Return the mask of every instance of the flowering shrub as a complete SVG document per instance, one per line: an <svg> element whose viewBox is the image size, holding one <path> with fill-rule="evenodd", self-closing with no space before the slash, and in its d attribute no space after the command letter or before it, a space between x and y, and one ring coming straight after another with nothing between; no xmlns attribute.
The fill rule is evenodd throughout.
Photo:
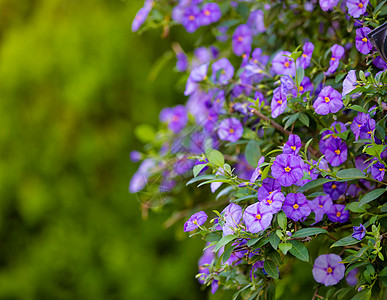
<svg viewBox="0 0 387 300"><path fill-rule="evenodd" d="M154 142L147 146L147 154L132 153L132 157L144 158L128 189L134 193L147 188L153 193L180 190L182 185L209 185L213 196L208 204L187 205L192 216L186 215L185 231L192 231L207 242L199 262L198 280L203 284L211 285L213 294L219 288L233 289L242 299L268 299L274 297L275 281L286 275L285 266L297 260L310 262L310 275L317 281L313 298L358 299L380 298L387 286L386 241L387 212L385 171L386 167L386 118L387 65L373 48L369 35L372 30L385 22L387 17L386 1L366 0L289 0L253 1L160 0L146 1L133 22L133 31L162 26L165 35L174 27L182 25L188 33L198 32L197 48L191 53L185 53L179 44L174 45L177 61L176 68L186 80L184 95L188 97L186 104L164 109L159 116L162 126ZM309 246L317 238L319 242L318 256L310 257ZM214 202L222 197L227 202Z"/></svg>

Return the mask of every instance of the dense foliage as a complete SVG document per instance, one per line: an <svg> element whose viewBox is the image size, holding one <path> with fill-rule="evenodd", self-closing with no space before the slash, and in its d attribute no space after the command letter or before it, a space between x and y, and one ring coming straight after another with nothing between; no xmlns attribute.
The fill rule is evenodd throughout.
<svg viewBox="0 0 387 300"><path fill-rule="evenodd" d="M188 216L183 231L193 231L207 242L199 262L198 281L210 286L213 293L222 288L235 291L234 299L275 299L277 284L292 274L291 270L303 261L308 263L308 276L316 281L310 291L313 298L356 299L381 298L387 284L386 249L386 156L386 64L373 47L369 33L385 22L387 17L386 1L351 0L289 1L222 1L191 0L169 1L145 1L132 24L132 30L142 32L148 29L162 27L164 37L176 26L183 26L187 32L196 34L195 50L190 53L177 43L173 44L177 60L176 68L185 84L184 95L188 97L186 104L163 109L160 114L161 129L147 146L145 153L131 152L132 161L143 160L129 187L130 192L148 191L139 195L148 205L163 205L159 197L148 197L165 193L163 199L181 206L182 198L179 194L185 185L209 185L213 196L194 204L190 203L173 219ZM187 214L187 209L191 209L191 218Z"/></svg>

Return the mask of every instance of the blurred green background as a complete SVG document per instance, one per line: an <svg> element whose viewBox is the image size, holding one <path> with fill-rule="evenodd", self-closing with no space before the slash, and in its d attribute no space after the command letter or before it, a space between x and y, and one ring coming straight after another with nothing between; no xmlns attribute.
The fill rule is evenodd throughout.
<svg viewBox="0 0 387 300"><path fill-rule="evenodd" d="M158 113L163 107L185 102L174 87L178 76L172 71L174 59L165 67L171 70L151 81L148 75L158 57L170 48L174 36L161 40L159 29L139 36L131 31L131 22L144 1L96 0L0 0L0 249L0 299L206 299L194 277L197 272L197 259L201 254L203 243L200 239L187 239L179 223L166 230L161 226L168 216L168 212L150 213L148 220L142 220L140 204L136 196L128 193L128 182L138 166L129 161L130 150L141 150L143 144L134 137L134 128L143 122L157 126Z"/></svg>

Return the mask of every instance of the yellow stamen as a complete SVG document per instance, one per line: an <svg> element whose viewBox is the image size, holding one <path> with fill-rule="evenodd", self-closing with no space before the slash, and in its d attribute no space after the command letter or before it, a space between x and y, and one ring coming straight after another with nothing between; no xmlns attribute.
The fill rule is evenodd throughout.
<svg viewBox="0 0 387 300"><path fill-rule="evenodd" d="M381 172L385 171L385 169L383 168L379 168L380 173Z"/></svg>
<svg viewBox="0 0 387 300"><path fill-rule="evenodd" d="M232 128L230 128L229 131L230 134L233 134L234 133L234 129Z"/></svg>
<svg viewBox="0 0 387 300"><path fill-rule="evenodd" d="M272 200L268 199L267 201L270 205L272 202Z"/></svg>
<svg viewBox="0 0 387 300"><path fill-rule="evenodd" d="M370 131L366 132L371 135L372 133L371 129Z"/></svg>
<svg viewBox="0 0 387 300"><path fill-rule="evenodd" d="M333 57L330 59L333 61L335 61L335 58Z"/></svg>
<svg viewBox="0 0 387 300"><path fill-rule="evenodd" d="M195 20L195 16L191 15L187 18L191 21L194 21Z"/></svg>
<svg viewBox="0 0 387 300"><path fill-rule="evenodd" d="M322 208L323 208L323 205L320 204L319 207Z"/></svg>
<svg viewBox="0 0 387 300"><path fill-rule="evenodd" d="M208 16L211 14L209 10L205 10L204 13L207 17Z"/></svg>
<svg viewBox="0 0 387 300"><path fill-rule="evenodd" d="M338 188L337 187L337 185L333 184L332 184L331 188L334 189Z"/></svg>
<svg viewBox="0 0 387 300"><path fill-rule="evenodd" d="M362 40L363 42L367 42L368 40L365 36Z"/></svg>
<svg viewBox="0 0 387 300"><path fill-rule="evenodd" d="M336 135L332 135L332 137L337 138L337 136Z"/></svg>
<svg viewBox="0 0 387 300"><path fill-rule="evenodd" d="M360 124L358 124L359 129L362 125Z"/></svg>
<svg viewBox="0 0 387 300"><path fill-rule="evenodd" d="M278 100L277 102L278 104L282 104L282 100Z"/></svg>
<svg viewBox="0 0 387 300"><path fill-rule="evenodd" d="M327 273L332 273L333 270L329 267L327 270Z"/></svg>
<svg viewBox="0 0 387 300"><path fill-rule="evenodd" d="M258 62L258 60L254 59L253 62L257 64Z"/></svg>
<svg viewBox="0 0 387 300"><path fill-rule="evenodd" d="M273 193L273 191L271 191L270 190L269 195Z"/></svg>
<svg viewBox="0 0 387 300"><path fill-rule="evenodd" d="M296 146L292 146L290 147L294 152L296 150Z"/></svg>
<svg viewBox="0 0 387 300"><path fill-rule="evenodd" d="M359 3L358 6L359 8L363 8L363 4L361 3Z"/></svg>
<svg viewBox="0 0 387 300"><path fill-rule="evenodd" d="M244 41L243 40L243 38L244 37L241 36L237 37L237 40L240 42Z"/></svg>
<svg viewBox="0 0 387 300"><path fill-rule="evenodd" d="M299 90L301 93L304 89L302 86L299 86Z"/></svg>
<svg viewBox="0 0 387 300"><path fill-rule="evenodd" d="M325 97L324 99L326 103L329 103L330 102L330 98L329 97Z"/></svg>
<svg viewBox="0 0 387 300"><path fill-rule="evenodd" d="M289 67L290 63L289 65L289 62L285 62L284 65L285 67Z"/></svg>
<svg viewBox="0 0 387 300"><path fill-rule="evenodd" d="M258 214L254 217L256 217L256 219L260 220L261 219L261 215L259 214Z"/></svg>
<svg viewBox="0 0 387 300"><path fill-rule="evenodd" d="M306 58L308 56L306 54L302 54L302 56Z"/></svg>
<svg viewBox="0 0 387 300"><path fill-rule="evenodd" d="M245 52L244 54L241 55L242 58L245 58L246 56Z"/></svg>
<svg viewBox="0 0 387 300"><path fill-rule="evenodd" d="M291 168L290 167L286 167L284 170L287 172L290 172L291 170Z"/></svg>
<svg viewBox="0 0 387 300"><path fill-rule="evenodd" d="M299 207L299 205L298 204L294 204L293 207L294 209L298 209Z"/></svg>
<svg viewBox="0 0 387 300"><path fill-rule="evenodd" d="M337 217L340 217L341 215L340 211L339 213L338 211L336 214Z"/></svg>
<svg viewBox="0 0 387 300"><path fill-rule="evenodd" d="M338 149L334 151L338 156L340 153L341 153L339 149Z"/></svg>

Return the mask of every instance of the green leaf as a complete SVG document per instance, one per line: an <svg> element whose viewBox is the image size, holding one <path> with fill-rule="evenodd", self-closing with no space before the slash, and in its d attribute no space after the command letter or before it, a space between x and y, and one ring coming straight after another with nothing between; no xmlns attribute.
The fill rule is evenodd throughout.
<svg viewBox="0 0 387 300"><path fill-rule="evenodd" d="M383 1L382 2L378 4L378 7L377 5L373 12L373 15L376 15L379 10L381 10L381 9L384 5L386 2L386 1L387 0Z"/></svg>
<svg viewBox="0 0 387 300"><path fill-rule="evenodd" d="M329 182L334 181L334 179L320 178L317 179L312 181L311 181L307 183L298 189L297 193L302 193L307 190L310 189L323 185L325 183Z"/></svg>
<svg viewBox="0 0 387 300"><path fill-rule="evenodd" d="M269 172L271 168L269 167L271 166L267 166L263 171L261 175L261 180L265 180L263 179L267 178Z"/></svg>
<svg viewBox="0 0 387 300"><path fill-rule="evenodd" d="M156 134L154 128L150 125L146 124L142 124L135 127L134 133L137 139L141 141L142 143L146 143L150 142L154 140Z"/></svg>
<svg viewBox="0 0 387 300"><path fill-rule="evenodd" d="M282 211L280 211L277 216L277 221L280 227L284 230L286 229L287 225L287 219L286 214Z"/></svg>
<svg viewBox="0 0 387 300"><path fill-rule="evenodd" d="M292 247L289 252L294 256L300 260L308 262L309 260L309 254L307 249L302 242L295 240L291 240L290 242L292 245Z"/></svg>
<svg viewBox="0 0 387 300"><path fill-rule="evenodd" d="M301 238L310 236L323 233L329 233L324 229L316 227L311 227L313 228L304 228L299 230L292 235L292 238Z"/></svg>
<svg viewBox="0 0 387 300"><path fill-rule="evenodd" d="M281 243L279 244L279 248L282 252L285 256L286 255L288 251L292 249L292 244L287 242L285 243Z"/></svg>
<svg viewBox="0 0 387 300"><path fill-rule="evenodd" d="M359 203L359 207L376 199L382 195L386 190L382 188L378 188L380 189L376 189L368 193L361 199Z"/></svg>
<svg viewBox="0 0 387 300"><path fill-rule="evenodd" d="M351 179L366 178L366 175L360 170L356 168L351 168L349 169L345 169L338 171L336 175L338 178L345 179Z"/></svg>
<svg viewBox="0 0 387 300"><path fill-rule="evenodd" d="M346 209L352 212L358 213L362 213L366 211L365 207L363 206L364 207L359 207L359 202L352 202L347 205L346 204Z"/></svg>
<svg viewBox="0 0 387 300"><path fill-rule="evenodd" d="M299 115L299 113L298 113L291 115L291 116L286 122L284 126L284 129L286 129L290 126L298 119Z"/></svg>
<svg viewBox="0 0 387 300"><path fill-rule="evenodd" d="M269 242L269 238L267 237L263 237L265 238L262 238L259 242L254 245L254 249L256 249L260 248L264 246Z"/></svg>
<svg viewBox="0 0 387 300"><path fill-rule="evenodd" d="M232 245L234 246L227 247L224 251L222 259L223 264L224 263L230 258L232 253L237 245Z"/></svg>
<svg viewBox="0 0 387 300"><path fill-rule="evenodd" d="M193 168L193 173L194 177L198 177L196 176L208 165L206 164L198 164L197 166L196 164Z"/></svg>
<svg viewBox="0 0 387 300"><path fill-rule="evenodd" d="M377 158L380 158L381 154L382 150L383 152L384 146L382 145L373 145L373 146L365 148L365 152L368 154Z"/></svg>
<svg viewBox="0 0 387 300"><path fill-rule="evenodd" d="M191 184L202 180L210 180L215 178L215 175L200 175L202 176L198 176L194 178L193 178L186 183L186 187L187 186Z"/></svg>
<svg viewBox="0 0 387 300"><path fill-rule="evenodd" d="M352 245L357 243L360 242L360 241L356 239L351 236L347 236L339 240L333 244L332 243L331 248L335 247L339 247L343 246Z"/></svg>
<svg viewBox="0 0 387 300"><path fill-rule="evenodd" d="M297 82L299 86L304 78L305 73L304 69L300 67L300 68L297 69Z"/></svg>
<svg viewBox="0 0 387 300"><path fill-rule="evenodd" d="M261 152L260 147L258 142L254 140L250 140L247 145L245 149L245 157L248 163L254 168L256 168L258 164L258 161L261 156Z"/></svg>
<svg viewBox="0 0 387 300"><path fill-rule="evenodd" d="M349 265L346 269L345 275L347 276L350 271L354 269L362 266L368 264L368 262L366 261L364 262L360 262L353 264Z"/></svg>
<svg viewBox="0 0 387 300"><path fill-rule="evenodd" d="M278 249L278 246L280 242L280 239L276 233L276 232L272 231L269 237L269 241L273 248L276 250Z"/></svg>
<svg viewBox="0 0 387 300"><path fill-rule="evenodd" d="M239 202L246 200L255 199L257 198L257 194L252 194L254 195L249 195L239 198L237 198L234 202L238 203Z"/></svg>
<svg viewBox="0 0 387 300"><path fill-rule="evenodd" d="M280 254L276 251L271 251L273 252L270 252L268 256L271 261L273 261L276 265L280 265L282 262L281 263L281 258Z"/></svg>
<svg viewBox="0 0 387 300"><path fill-rule="evenodd" d="M237 235L227 235L223 237L222 237L216 245L215 250L214 248L213 252L217 252L222 246L224 246L230 242L237 238Z"/></svg>
<svg viewBox="0 0 387 300"><path fill-rule="evenodd" d="M342 73L338 74L335 78L335 83L337 83L341 81L347 74L348 73Z"/></svg>
<svg viewBox="0 0 387 300"><path fill-rule="evenodd" d="M302 55L302 51L296 51L298 52L294 52L289 56L295 61Z"/></svg>
<svg viewBox="0 0 387 300"><path fill-rule="evenodd" d="M223 154L219 151L214 149L211 149L206 152L206 155L210 163L214 165L219 167L223 167L225 162Z"/></svg>
<svg viewBox="0 0 387 300"><path fill-rule="evenodd" d="M270 278L271 277L275 279L278 279L279 277L279 272L277 268L277 267L274 262L267 260L265 260L264 265L264 269Z"/></svg>
<svg viewBox="0 0 387 300"><path fill-rule="evenodd" d="M306 114L301 112L299 115L299 118L298 118L305 126L309 127L309 118Z"/></svg>
<svg viewBox="0 0 387 300"><path fill-rule="evenodd" d="M256 237L258 238L253 238L247 241L246 245L249 247L253 246L255 244L260 240L263 238L261 237Z"/></svg>

